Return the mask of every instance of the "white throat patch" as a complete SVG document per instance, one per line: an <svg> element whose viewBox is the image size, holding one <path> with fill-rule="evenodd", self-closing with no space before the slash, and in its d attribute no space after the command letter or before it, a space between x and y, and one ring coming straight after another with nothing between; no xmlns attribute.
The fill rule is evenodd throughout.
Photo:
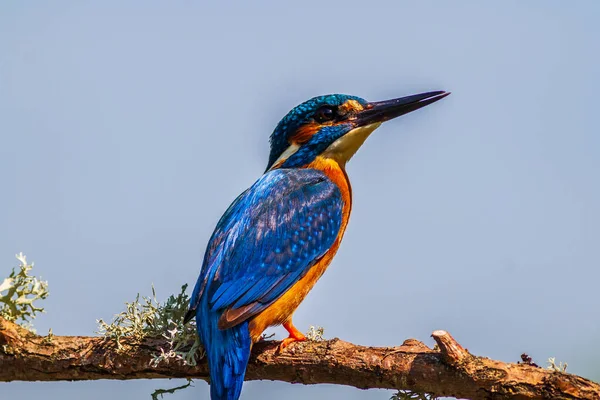
<svg viewBox="0 0 600 400"><path fill-rule="evenodd" d="M282 163L295 153L297 152L300 147L298 144L293 143L283 152L273 164L271 168L269 169L272 169L276 167L280 164Z"/></svg>

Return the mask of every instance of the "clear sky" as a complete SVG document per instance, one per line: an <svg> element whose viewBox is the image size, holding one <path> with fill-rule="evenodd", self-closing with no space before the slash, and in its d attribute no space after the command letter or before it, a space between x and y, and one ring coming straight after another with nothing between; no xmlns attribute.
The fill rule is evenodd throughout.
<svg viewBox="0 0 600 400"><path fill-rule="evenodd" d="M0 6L0 268L3 277L17 263L13 255L22 250L36 265L34 272L50 282L50 297L44 302L47 312L34 322L40 333L93 335L97 318L109 319L139 292L149 295L152 282L161 300L197 278L205 245L219 217L236 196L262 174L268 157L268 135L286 111L308 98L325 93L349 93L375 101L431 90L453 91L449 98L385 125L372 136L347 167L354 189L353 215L338 257L296 313L296 326L322 325L327 335L366 345L393 346L412 336L432 346L431 331L444 328L475 354L513 362L525 351L542 365L549 356L569 364L569 371L600 381L598 337L600 333L600 144L597 97L600 92L600 1L419 2L415 1L258 2L236 6L187 1L115 1L3 2ZM152 389L182 382L154 381L0 384L0 398L148 399ZM366 391L330 385L306 386L272 382L247 382L243 399L388 399L392 392ZM198 380L196 387L172 396L171 400L208 399L207 384Z"/></svg>

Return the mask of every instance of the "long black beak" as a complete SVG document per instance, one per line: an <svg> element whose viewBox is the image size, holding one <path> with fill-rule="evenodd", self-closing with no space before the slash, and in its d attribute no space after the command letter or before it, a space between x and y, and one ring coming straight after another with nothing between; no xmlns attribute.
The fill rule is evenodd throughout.
<svg viewBox="0 0 600 400"><path fill-rule="evenodd" d="M357 114L356 122L357 126L363 126L379 122L383 122L411 112L433 103L449 95L451 92L439 91L434 91L385 101L368 103L365 109Z"/></svg>

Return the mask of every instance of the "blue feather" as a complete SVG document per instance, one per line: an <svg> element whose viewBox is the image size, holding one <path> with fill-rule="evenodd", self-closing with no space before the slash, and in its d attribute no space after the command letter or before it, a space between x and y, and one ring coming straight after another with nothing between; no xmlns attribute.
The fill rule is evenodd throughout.
<svg viewBox="0 0 600 400"><path fill-rule="evenodd" d="M207 313L198 308L196 316L198 333L205 346L210 372L210 391L212 400L237 400L241 393L245 372L249 357L252 344L248 329L248 321L227 330L219 330L218 325L220 313L211 312Z"/></svg>
<svg viewBox="0 0 600 400"><path fill-rule="evenodd" d="M264 310L291 288L330 248L336 239L341 226L343 202L339 188L321 171L309 169L277 169L266 173L255 184L236 199L221 218L209 242L200 275L195 287L190 304L190 309L195 311L199 336L207 351L211 380L211 399L216 400L233 400L239 397L250 352L251 340L247 325L250 319ZM243 308L241 317L228 324L225 329L219 329L221 317L226 310Z"/></svg>

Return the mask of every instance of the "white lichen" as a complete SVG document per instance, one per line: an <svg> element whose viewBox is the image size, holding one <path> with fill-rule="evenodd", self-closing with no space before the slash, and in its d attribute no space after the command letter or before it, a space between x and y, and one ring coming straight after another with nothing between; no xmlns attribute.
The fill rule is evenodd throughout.
<svg viewBox="0 0 600 400"><path fill-rule="evenodd" d="M551 357L547 360L548 364L547 369L550 370L558 372L566 372L568 365L567 363L560 362L556 365L555 357Z"/></svg>
<svg viewBox="0 0 600 400"><path fill-rule="evenodd" d="M24 254L20 253L15 256L19 262L18 272L14 267L9 276L0 283L0 316L10 321L18 322L31 330L31 322L39 312L44 312L44 309L35 305L34 302L47 298L48 294L48 283L28 274L35 264L33 263L29 264Z"/></svg>
<svg viewBox="0 0 600 400"><path fill-rule="evenodd" d="M311 325L309 328L308 332L306 334L307 339L311 341L322 341L325 339L323 338L324 332L324 328L319 326L316 327Z"/></svg>

